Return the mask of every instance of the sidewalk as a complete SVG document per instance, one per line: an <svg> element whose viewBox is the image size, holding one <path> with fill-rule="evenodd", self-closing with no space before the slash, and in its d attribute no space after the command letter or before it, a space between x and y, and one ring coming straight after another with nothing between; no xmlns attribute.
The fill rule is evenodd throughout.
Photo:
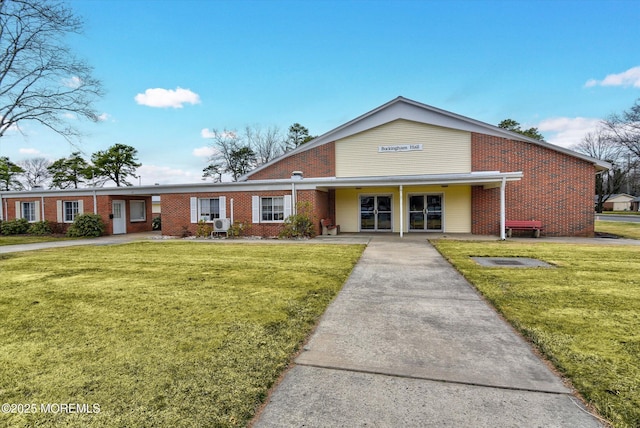
<svg viewBox="0 0 640 428"><path fill-rule="evenodd" d="M397 236L373 237L341 292L325 313L317 329L289 372L275 389L262 412L253 423L253 427L340 427L363 426L389 427L462 426L487 427L505 426L530 427L600 427L599 421L587 413L577 399L532 351L527 343L515 333L454 269L424 240L400 240Z"/></svg>
<svg viewBox="0 0 640 428"><path fill-rule="evenodd" d="M90 245L111 245L149 239L159 236L159 232L143 232L141 233L136 233L117 235L111 235L94 238L65 240L37 243L0 246L0 254L19 252L52 248L57 248Z"/></svg>

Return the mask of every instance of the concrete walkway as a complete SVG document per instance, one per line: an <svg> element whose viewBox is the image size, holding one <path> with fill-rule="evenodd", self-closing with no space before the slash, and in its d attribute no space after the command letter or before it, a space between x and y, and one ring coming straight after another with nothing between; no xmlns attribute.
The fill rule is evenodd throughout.
<svg viewBox="0 0 640 428"><path fill-rule="evenodd" d="M600 427L600 422L588 413L562 382L532 351L528 344L507 325L467 282L425 239L410 239L388 236L373 238L341 292L325 313L317 329L291 369L272 393L266 406L253 423L253 427L353 427L357 426L400 427L450 426L455 427Z"/></svg>
<svg viewBox="0 0 640 428"><path fill-rule="evenodd" d="M117 235L111 235L94 238L67 240L54 241L38 243L22 244L0 246L0 254L9 253L55 248L59 248L76 246L95 245L111 245L150 239L160 236L160 232L144 232L140 233L136 233Z"/></svg>

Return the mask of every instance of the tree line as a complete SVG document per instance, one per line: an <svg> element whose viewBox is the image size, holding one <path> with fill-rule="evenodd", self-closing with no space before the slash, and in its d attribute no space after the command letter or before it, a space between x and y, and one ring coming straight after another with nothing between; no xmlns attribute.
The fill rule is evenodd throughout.
<svg viewBox="0 0 640 428"><path fill-rule="evenodd" d="M132 185L127 179L136 177L135 173L137 168L141 166L137 158L137 150L131 146L120 144L115 144L107 149L93 153L89 162L78 152L74 152L68 157L59 159L53 162L41 157L29 159L15 163L7 157L0 157L0 190L30 190L38 187L56 189L76 189L87 185L101 187L111 180L118 187Z"/></svg>
<svg viewBox="0 0 640 428"><path fill-rule="evenodd" d="M597 212L602 212L604 203L614 194L624 193L634 196L640 196L640 97L631 107L620 113L616 113L601 121L595 131L587 133L581 141L568 148L572 150L610 163L612 168L597 174L595 178L595 208ZM539 140L545 139L537 128L522 129L517 121L510 119L505 119L497 126Z"/></svg>
<svg viewBox="0 0 640 428"><path fill-rule="evenodd" d="M229 174L234 182L242 176L259 166L265 164L291 150L314 139L307 128L298 123L295 123L288 128L287 134L283 134L277 127L269 127L265 129L258 126L247 126L241 131L224 129L222 130L214 129L208 133L212 141L211 146L214 153L209 159L209 163L203 170L203 179L210 179L214 182L222 182L224 174Z"/></svg>
<svg viewBox="0 0 640 428"><path fill-rule="evenodd" d="M640 195L640 97L632 106L623 112L610 115L607 119L601 121L596 131L586 134L583 140L570 148L576 151L609 162L613 167L609 170L596 175L596 199L595 203L597 212L602 212L603 204L614 194L625 193L636 196Z"/></svg>

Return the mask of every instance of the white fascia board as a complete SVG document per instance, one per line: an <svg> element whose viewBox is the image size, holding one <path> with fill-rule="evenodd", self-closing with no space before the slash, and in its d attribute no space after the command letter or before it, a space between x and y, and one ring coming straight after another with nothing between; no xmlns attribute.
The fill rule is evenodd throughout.
<svg viewBox="0 0 640 428"><path fill-rule="evenodd" d="M444 174L401 176L363 177L358 177L322 179L304 179L310 184L314 182L316 186L327 187L382 187L392 185L434 185L455 184L480 185L504 181L519 181L523 176L523 172L510 172L504 173L492 171L490 172L475 172L464 174Z"/></svg>

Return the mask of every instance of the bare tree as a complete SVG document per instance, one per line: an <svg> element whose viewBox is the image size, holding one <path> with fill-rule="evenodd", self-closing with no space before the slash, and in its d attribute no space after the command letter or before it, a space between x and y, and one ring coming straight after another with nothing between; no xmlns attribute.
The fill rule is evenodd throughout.
<svg viewBox="0 0 640 428"><path fill-rule="evenodd" d="M209 159L210 164L203 170L204 173L203 180L211 175L207 175L207 171L227 172L228 167L232 162L232 155L233 151L240 147L240 140L238 134L235 130L227 130L226 128L222 131L215 129L210 131L210 135L211 143L214 153ZM222 182L222 174L219 174L220 180Z"/></svg>
<svg viewBox="0 0 640 428"><path fill-rule="evenodd" d="M48 168L52 165L52 162L45 158L41 157L28 159L18 162L18 165L22 168L23 172L21 175L23 183L27 189L32 189L37 186L41 186L43 187L47 186L52 176L52 175Z"/></svg>
<svg viewBox="0 0 640 428"><path fill-rule="evenodd" d="M615 140L611 134L604 127L599 127L596 131L587 133L581 142L572 146L571 149L597 159L605 160L609 162L614 162L618 160L624 155L625 151Z"/></svg>
<svg viewBox="0 0 640 428"><path fill-rule="evenodd" d="M624 147L636 158L640 158L640 99L638 99L631 108L619 114L611 115L604 123L606 129L610 132L617 143Z"/></svg>
<svg viewBox="0 0 640 428"><path fill-rule="evenodd" d="M68 123L69 118L84 118L98 122L98 115L93 106L94 100L103 94L100 82L92 77L92 68L83 61L75 57L64 41L65 35L81 33L82 21L58 0L0 0L0 138L10 129L20 130L19 123L36 122L63 136L69 141L80 136L79 131Z"/></svg>
<svg viewBox="0 0 640 428"><path fill-rule="evenodd" d="M252 148L256 156L257 165L261 165L269 162L282 154L286 144L282 135L278 127L273 126L263 130L263 129L258 126L246 126L244 138L245 137L247 145Z"/></svg>
<svg viewBox="0 0 640 428"><path fill-rule="evenodd" d="M617 140L616 135L611 132L607 126L601 126L595 132L587 134L581 142L571 147L574 150L592 157L607 161L612 164L612 168L609 170L596 175L595 191L596 199L595 204L597 212L602 212L604 203L614 194L620 193L624 185L629 183L630 171L636 166L630 162L630 154L626 147Z"/></svg>

